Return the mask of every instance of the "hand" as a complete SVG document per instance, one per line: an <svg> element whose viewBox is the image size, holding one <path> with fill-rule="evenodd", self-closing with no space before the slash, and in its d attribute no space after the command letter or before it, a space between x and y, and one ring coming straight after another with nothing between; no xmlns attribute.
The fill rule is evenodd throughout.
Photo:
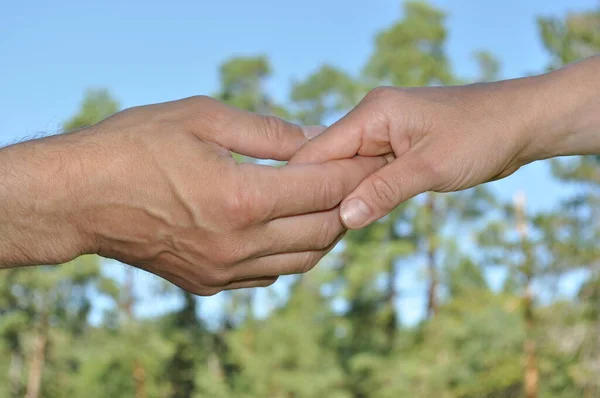
<svg viewBox="0 0 600 398"><path fill-rule="evenodd" d="M369 93L357 107L322 134L301 148L291 160L291 164L318 163L336 159L350 158L356 155L366 156L393 155L395 160L366 179L341 203L341 218L347 227L353 229L363 227L391 212L399 204L420 193L427 191L447 192L461 190L510 175L523 165L532 161L560 155L596 153L600 150L600 129L598 85L598 74L600 58L596 57L578 65L542 76L494 83L452 87L409 88L405 89L381 87Z"/></svg>
<svg viewBox="0 0 600 398"><path fill-rule="evenodd" d="M10 191L0 189L0 194L12 208L11 215L5 214L0 234L17 241L23 250L9 250L0 245L0 261L14 265L63 262L83 253L96 253L150 271L196 294L209 295L221 290L270 285L279 275L304 272L313 267L340 238L344 231L336 207L364 178L386 163L382 158L359 158L328 162L322 165L295 165L278 168L248 163L236 164L229 150L254 157L287 160L307 141L302 128L273 117L260 116L237 110L206 97L194 97L173 102L128 109L82 131L30 142L3 149L0 153L0 168L10 169L9 174L36 177L17 183L4 182L4 186L21 187Z"/></svg>

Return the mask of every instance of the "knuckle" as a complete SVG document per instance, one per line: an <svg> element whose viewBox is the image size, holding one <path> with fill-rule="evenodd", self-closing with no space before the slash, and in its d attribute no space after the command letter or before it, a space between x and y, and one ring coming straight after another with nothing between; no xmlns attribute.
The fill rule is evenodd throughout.
<svg viewBox="0 0 600 398"><path fill-rule="evenodd" d="M208 256L209 262L215 266L223 268L232 264L235 263L234 255L229 251L229 247L224 245L215 245L215 251Z"/></svg>
<svg viewBox="0 0 600 398"><path fill-rule="evenodd" d="M318 230L315 234L318 238L316 250L325 250L329 248L339 235L341 233L342 229L341 223L337 220L337 214L335 222L329 220L323 224L318 225Z"/></svg>
<svg viewBox="0 0 600 398"><path fill-rule="evenodd" d="M180 100L181 110L178 114L179 118L183 119L183 123L194 131L202 131L206 130L206 134L217 134L218 132L226 129L229 122L228 112L224 112L218 107L223 105L218 101L210 97L203 95L197 95Z"/></svg>
<svg viewBox="0 0 600 398"><path fill-rule="evenodd" d="M443 180L446 173L446 164L443 162L429 162L423 164L427 177L433 181L439 181Z"/></svg>
<svg viewBox="0 0 600 398"><path fill-rule="evenodd" d="M376 174L374 174L371 179L371 184L372 188L373 198L378 206L386 210L392 210L400 200L400 196L399 189L396 187L386 179Z"/></svg>
<svg viewBox="0 0 600 398"><path fill-rule="evenodd" d="M226 215L230 218L233 225L239 227L244 227L252 224L260 220L262 215L258 205L259 203L257 196L251 187L242 188L241 186L233 189L224 201L223 208Z"/></svg>
<svg viewBox="0 0 600 398"><path fill-rule="evenodd" d="M222 271L237 263L243 259L241 252L241 245L239 240L230 234L226 237L221 237L218 241L211 243L209 251L205 256L212 265Z"/></svg>
<svg viewBox="0 0 600 398"><path fill-rule="evenodd" d="M230 283L231 279L230 273L227 270L227 268L224 269L220 267L212 267L203 273L201 282L210 288L219 287L225 286Z"/></svg>
<svg viewBox="0 0 600 398"><path fill-rule="evenodd" d="M323 205L328 208L335 206L335 200L334 202L335 194L333 184L331 184L324 182L323 184L322 182L320 189L322 194L321 196L323 201Z"/></svg>
<svg viewBox="0 0 600 398"><path fill-rule="evenodd" d="M312 252L308 252L300 256L297 267L297 273L305 273L311 270L317 264L318 260Z"/></svg>
<svg viewBox="0 0 600 398"><path fill-rule="evenodd" d="M340 203L343 198L345 193L345 189L344 182L342 178L335 178L322 181L320 187L322 200L325 207L329 209L335 207Z"/></svg>
<svg viewBox="0 0 600 398"><path fill-rule="evenodd" d="M271 278L267 278L262 280L257 283L257 287L267 287L272 285L277 281L278 277L273 277Z"/></svg>
<svg viewBox="0 0 600 398"><path fill-rule="evenodd" d="M210 114L214 116L214 118L226 121L228 120L226 113L227 106L223 103L216 99L206 95L194 95L180 100L184 106L182 108L192 117L201 114Z"/></svg>
<svg viewBox="0 0 600 398"><path fill-rule="evenodd" d="M383 86L379 86L369 91L365 97L365 100L370 101L384 101L388 99L392 96L395 91L395 89L391 87Z"/></svg>
<svg viewBox="0 0 600 398"><path fill-rule="evenodd" d="M275 145L281 144L282 140L280 140L282 131L284 131L285 127L285 122L281 119L275 116L269 115L261 115L260 118L261 122L260 126L263 134L267 141L271 142Z"/></svg>
<svg viewBox="0 0 600 398"><path fill-rule="evenodd" d="M175 285L181 289L195 295L200 296L210 296L215 294L221 291L222 289L217 287L211 286L206 285L202 283L197 283L200 281L195 281L183 279L183 278L178 277L176 278L166 278L169 280Z"/></svg>
<svg viewBox="0 0 600 398"><path fill-rule="evenodd" d="M426 179L431 182L432 185L437 185L441 182L445 182L448 180L447 176L448 166L447 162L431 160L422 157L418 157L420 158L415 159L414 164L415 172L422 176Z"/></svg>
<svg viewBox="0 0 600 398"><path fill-rule="evenodd" d="M246 200L244 196L241 192L232 192L224 199L223 206L223 210L225 214L233 218L234 220L238 220L241 215L245 212L247 205Z"/></svg>
<svg viewBox="0 0 600 398"><path fill-rule="evenodd" d="M217 101L208 96L204 95L195 95L183 99L183 102L184 101L194 108L198 106L202 106L210 104L212 104Z"/></svg>
<svg viewBox="0 0 600 398"><path fill-rule="evenodd" d="M206 297L213 296L221 292L223 289L219 288L205 287L201 287L203 288L198 288L194 291L190 291L190 293L200 296Z"/></svg>

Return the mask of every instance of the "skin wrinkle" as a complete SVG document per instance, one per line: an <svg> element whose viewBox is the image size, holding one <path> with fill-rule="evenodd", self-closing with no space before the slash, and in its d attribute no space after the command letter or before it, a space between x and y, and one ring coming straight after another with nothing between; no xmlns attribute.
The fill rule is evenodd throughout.
<svg viewBox="0 0 600 398"><path fill-rule="evenodd" d="M172 179L162 163L151 154L151 159L153 159L152 166L158 171L165 181L181 207L192 220L195 225L201 225L199 217L191 207L185 200L179 186ZM165 224L172 226L177 224L173 222L169 222L168 217L166 212L161 215L159 210L153 211L149 209L146 209L147 213L160 219ZM146 152L152 154L146 146Z"/></svg>
<svg viewBox="0 0 600 398"><path fill-rule="evenodd" d="M151 164L159 169L159 173L152 173L153 176L162 175L164 181L167 181L168 185L175 194L175 196L181 206L197 225L200 221L199 217L186 202L183 198L183 195L174 182L167 174L167 172L160 166L161 162L156 160ZM167 231L171 228L175 227L182 228L182 225L175 220L169 219L168 212L165 208L160 207L152 208L146 206L138 210L143 212L159 223L163 227L154 227L162 231ZM178 240L173 233L169 234L165 234L165 232L159 232L157 235L157 240L170 246L175 253L181 247L176 243ZM148 243L153 238L142 238L135 240L131 239L126 243ZM161 251L151 255L155 258L160 255ZM121 237L120 241L126 240ZM189 225L183 228L190 228ZM166 237L170 235L170 238Z"/></svg>
<svg viewBox="0 0 600 398"><path fill-rule="evenodd" d="M382 87L369 94L354 110L309 143L296 125L239 111L204 96L126 110L76 133L18 144L0 151L0 195L6 204L0 213L0 262L20 266L37 263L56 264L80 255L83 248L148 270L198 294L209 295L228 288L263 286L276 280L265 276L308 271L336 244L327 245L339 225L339 240L345 231L339 221L331 218L341 200L340 214L345 225L354 228L368 225L405 200L433 187L447 191L461 190L518 169L526 161L559 154L600 152L598 111L590 104L598 104L600 57L594 57L555 73L531 78L470 86L399 89ZM274 171L266 167L236 165L228 150L247 156L289 160L290 165ZM383 150L399 156L389 164L378 157ZM385 188L377 207L377 181ZM320 165L299 165L305 160L319 161ZM10 249L15 244L28 250Z"/></svg>
<svg viewBox="0 0 600 398"><path fill-rule="evenodd" d="M275 255L287 253L300 253L308 251L312 250L304 250L299 249L295 250L292 248L291 245L279 247L279 251L273 251L272 247L256 250L251 254L247 256L247 260L253 260ZM319 250L313 250L311 251L316 251L331 250L335 245L346 233L346 229L340 225L341 232L336 235L335 239L331 242L327 242L323 249ZM257 235L263 232L262 231L258 231ZM319 239L320 242L324 240Z"/></svg>
<svg viewBox="0 0 600 398"><path fill-rule="evenodd" d="M202 281L204 285L211 287L221 287L227 285L232 278L232 269L225 267L215 266L201 272L199 268L196 266L196 262L185 258L182 254L165 250L160 253L162 254L156 257L158 265L166 255L167 258L174 258L179 265L178 269L186 271L191 274L196 274L198 279Z"/></svg>
<svg viewBox="0 0 600 398"><path fill-rule="evenodd" d="M12 210L2 215L2 219L13 218L12 225L5 225L4 232L5 251L15 258L24 258L28 261L32 261L35 257L33 250L29 249L29 245L35 242L35 252L58 256L62 246L71 245L77 241L72 238L73 234L64 214L57 212L66 200L65 194L57 197L48 197L45 193L49 185L53 184L57 173L62 170L61 151L53 151L49 156L41 151L38 147L42 141L37 140L32 143L21 144L3 149L0 153L5 156L3 179L3 184L7 187L6 198L3 207ZM17 170L17 166L11 166L9 171L8 164L18 165L20 159L26 159L27 163ZM44 235L52 237L51 241L36 239L36 235ZM27 182L32 183L32 188L27 190ZM11 185L12 190L7 186L13 181L17 183ZM28 193L20 193L22 187ZM58 184L61 193L63 184ZM45 141L50 141L54 137L50 137ZM62 240L59 234L65 234ZM16 200L11 200L11 195ZM22 199L27 197L28 201ZM62 179L57 182L62 183Z"/></svg>
<svg viewBox="0 0 600 398"><path fill-rule="evenodd" d="M264 119L247 121L252 115L245 113L222 119L233 121L227 132L209 130L193 134L187 130L178 130L176 117L187 117L186 112L169 110L180 105L179 101L169 104L131 110L105 120L94 131L102 130L103 137L94 137L93 142L108 141L114 149L101 151L104 166L102 170L91 169L95 184L82 188L79 193L86 192L86 199L81 206L90 221L85 225L90 225L99 241L98 252L158 274L199 294L212 294L219 290L244 286L260 286L272 283L276 278L249 280L238 272L248 272L234 265L251 260L253 264L280 259L255 257L256 252L268 244L274 252L288 253L289 259L303 269L312 268L324 253L318 252L311 254L295 253L285 249L293 244L294 236L274 231L269 241L263 238L257 226L267 222L261 209L274 208L273 204L283 205L284 200L307 194L305 184L311 180L307 173L318 177L322 186L340 185L339 192L328 196L338 204L345 192L373 170L376 162L369 160L345 161L344 165L352 165L351 172L340 164L329 164L326 169L299 170L290 174L264 166L238 166L225 148L195 138L209 134L218 134L225 146L231 131L244 131L244 126L254 126L245 134L255 134L256 147L250 157L259 152L270 156L269 152L297 146L299 128L283 122L268 123L270 129L292 129L295 133L283 132L269 134L259 131ZM315 202L302 204L303 213L321 209L324 192L311 195ZM301 216L290 216L290 228L302 228L308 221ZM318 242L323 236L314 236L306 247L328 247L329 242ZM231 180L246 195L240 196L231 190ZM153 114L164 110L169 115L161 117L148 116L150 108ZM288 144L272 143L273 137L290 140ZM137 135L132 127L136 118L140 118ZM285 186L285 196L275 190ZM284 205L277 211L289 213ZM89 162L84 166L93 168L95 163ZM220 110L237 111L219 106ZM155 126L157 118L163 121ZM292 257L297 254L306 258ZM131 170L129 175L122 170Z"/></svg>
<svg viewBox="0 0 600 398"><path fill-rule="evenodd" d="M361 198L365 203L361 205L374 213L357 212L358 207L344 214L355 217L365 216L364 222L356 221L355 228L361 227L381 217L402 201L414 196L428 186L437 191L451 191L460 190L488 181L496 175L506 175L519 168L518 158L520 147L524 141L520 132L525 120L538 117L535 112L525 115L531 96L539 99L538 88L539 80L529 78L496 84L486 84L458 87L436 87L405 89L381 88L366 97L372 101L362 101L347 117L333 126L320 137L301 149L297 155L299 159L310 156L310 151L325 151L319 148L320 143L335 148L335 142L343 139L343 132L354 125L366 123L369 128L361 130L361 154L373 156L378 154L382 134L389 130L387 139L396 154L396 160L366 179L342 204L351 205L350 199ZM389 179L389 193L378 199L376 186L386 186ZM335 149L328 149L328 158L338 158L345 150L342 145L337 154ZM379 123L382 112L387 123ZM396 114L398 108L403 110L401 118ZM403 184L397 190L391 184ZM411 142L401 142L407 137ZM401 106L409 102L411 106ZM405 148L407 152L399 156Z"/></svg>
<svg viewBox="0 0 600 398"><path fill-rule="evenodd" d="M345 235L347 231L345 228L337 237L337 238L322 250L289 251L285 252L284 251L275 253L270 255L260 256L247 260L247 261L259 259L274 256L285 254L293 254L310 253L317 254L321 253L324 255L333 249Z"/></svg>

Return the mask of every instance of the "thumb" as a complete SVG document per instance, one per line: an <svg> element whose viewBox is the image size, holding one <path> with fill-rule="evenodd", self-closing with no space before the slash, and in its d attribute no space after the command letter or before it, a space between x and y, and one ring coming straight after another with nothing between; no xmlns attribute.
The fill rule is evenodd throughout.
<svg viewBox="0 0 600 398"><path fill-rule="evenodd" d="M237 118L229 129L216 139L220 145L236 153L261 159L288 160L309 140L322 132L325 127L315 126L301 126L285 121L279 117L253 114L244 114L243 117Z"/></svg>
<svg viewBox="0 0 600 398"><path fill-rule="evenodd" d="M360 183L358 187L341 203L340 216L343 223L348 229L356 229L366 226L388 214L403 202L423 192L430 190L434 185L432 171L419 156L409 152L372 174Z"/></svg>
<svg viewBox="0 0 600 398"><path fill-rule="evenodd" d="M362 141L363 130L362 115L362 108L357 107L336 122L323 133L313 139L305 145L290 160L290 164L317 163L321 163L332 160L351 158L358 154ZM376 156L382 153L369 153L364 156Z"/></svg>

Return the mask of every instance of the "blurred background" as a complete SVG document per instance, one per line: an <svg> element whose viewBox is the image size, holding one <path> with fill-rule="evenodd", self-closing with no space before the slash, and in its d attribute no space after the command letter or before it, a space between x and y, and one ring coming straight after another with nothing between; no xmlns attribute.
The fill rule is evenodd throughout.
<svg viewBox="0 0 600 398"><path fill-rule="evenodd" d="M149 274L90 255L61 266L0 272L0 397L175 397L361 398L366 397L600 397L600 156L533 163L505 180L456 194L425 194L405 204L376 224L351 234L310 273L281 278L272 288L230 292L207 298L197 298ZM0 144L86 127L125 107L206 94L251 111L275 114L301 123L330 124L354 106L368 90L379 85L418 86L457 84L533 75L600 52L600 3L592 0L420 1L379 0L375 1L121 1L83 2L74 0L13 2L0 0Z"/></svg>

